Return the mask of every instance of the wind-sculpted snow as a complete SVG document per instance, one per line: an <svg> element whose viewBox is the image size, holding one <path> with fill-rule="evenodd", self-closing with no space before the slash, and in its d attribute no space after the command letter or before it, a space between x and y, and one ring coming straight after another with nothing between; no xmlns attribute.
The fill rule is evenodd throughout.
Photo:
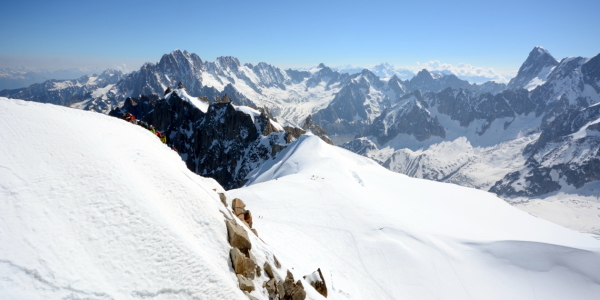
<svg viewBox="0 0 600 300"><path fill-rule="evenodd" d="M329 288L328 299L596 299L600 289L600 242L587 235L569 230L515 209L492 194L455 185L412 178L387 170L371 160L322 142L314 136L305 135L250 175L247 186L229 192L234 196L242 198L261 214L253 225L261 232L261 238L280 253L286 253L281 259L295 264L300 273L309 274L320 267Z"/></svg>
<svg viewBox="0 0 600 300"><path fill-rule="evenodd" d="M99 114L51 105L1 98L0 103L0 252L0 299L248 299L237 287L237 280L229 265L229 245L221 211L225 211L214 189L224 191L214 180L201 177L189 171L176 153L164 145L148 131L118 119Z"/></svg>

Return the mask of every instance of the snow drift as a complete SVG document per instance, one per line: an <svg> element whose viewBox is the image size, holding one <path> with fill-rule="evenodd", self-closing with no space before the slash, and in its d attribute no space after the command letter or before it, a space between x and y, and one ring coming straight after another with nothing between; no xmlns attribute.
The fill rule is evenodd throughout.
<svg viewBox="0 0 600 300"><path fill-rule="evenodd" d="M328 299L596 299L600 293L600 242L590 236L567 229L518 210L490 193L454 185L411 178L385 169L371 160L322 142L314 136L305 135L260 168L248 175L249 181L246 187L230 191L230 195L242 198L261 215L254 224L265 241L291 265L297 266L298 272L306 274L320 267L330 289Z"/></svg>

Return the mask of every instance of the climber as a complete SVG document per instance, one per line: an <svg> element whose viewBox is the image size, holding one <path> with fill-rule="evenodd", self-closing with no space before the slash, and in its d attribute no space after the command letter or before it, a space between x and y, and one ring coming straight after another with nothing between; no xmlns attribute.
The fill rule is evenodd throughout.
<svg viewBox="0 0 600 300"><path fill-rule="evenodd" d="M148 123L144 121L140 121L138 125L142 126L143 128L148 129L150 128Z"/></svg>
<svg viewBox="0 0 600 300"><path fill-rule="evenodd" d="M166 144L167 143L166 136L164 135L159 131L157 131L156 134L157 138L158 136L161 141L162 142Z"/></svg>
<svg viewBox="0 0 600 300"><path fill-rule="evenodd" d="M124 114L123 115L123 119L129 122L130 122L136 118L130 113L128 112Z"/></svg>
<svg viewBox="0 0 600 300"><path fill-rule="evenodd" d="M155 133L157 132L155 127L152 125L151 125L149 129L153 134L157 134Z"/></svg>

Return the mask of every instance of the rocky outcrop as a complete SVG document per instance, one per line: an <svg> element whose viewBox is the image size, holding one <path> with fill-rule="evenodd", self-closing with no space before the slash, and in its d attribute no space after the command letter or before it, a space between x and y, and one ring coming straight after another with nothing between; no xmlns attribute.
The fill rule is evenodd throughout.
<svg viewBox="0 0 600 300"><path fill-rule="evenodd" d="M319 269L311 274L303 277L311 286L315 288L315 290L325 297L327 297L327 289L325 281L321 271L320 268Z"/></svg>
<svg viewBox="0 0 600 300"><path fill-rule="evenodd" d="M229 242L232 247L229 254L233 270L237 277L240 290L244 291L246 296L250 299L257 299L248 293L256 290L255 282L264 279L263 274L267 276L268 280L262 282L262 286L269 295L269 299L276 300L302 300L306 298L306 292L300 280L294 283L294 277L288 269L285 279L274 269L269 261L268 257L262 268L257 264L257 260L251 251L252 245L247 233L243 226L236 224L236 218L231 219L225 214ZM238 198L232 199L231 212L244 222L248 223L248 215L251 215L244 202ZM280 263L273 254L272 261L278 270L281 267ZM220 193L225 199L225 203L227 203L226 195ZM250 216L249 224L253 223Z"/></svg>
<svg viewBox="0 0 600 300"><path fill-rule="evenodd" d="M283 149L287 144L286 137L289 133L270 127L268 136L262 134L273 121L261 112L251 109L238 109L230 102L223 103L203 104L208 107L205 112L191 102L203 103L201 99L189 100L187 95L180 89L170 93L168 99L159 99L155 96L144 96L127 99L122 107L114 109L110 114L120 117L122 113L129 112L138 118L153 125L167 137L168 143L173 145L187 165L189 169L202 176L212 177L227 189L235 188L241 185L245 176L254 169L277 153L274 149Z"/></svg>
<svg viewBox="0 0 600 300"><path fill-rule="evenodd" d="M327 131L319 126L320 125L313 121L312 116L313 115L309 115L305 120L305 121L302 125L302 129L305 131L310 131L315 135L319 137L328 144L333 145L333 143L327 134Z"/></svg>
<svg viewBox="0 0 600 300"><path fill-rule="evenodd" d="M248 228L252 229L253 222L252 217L252 215L250 211L245 209L246 205L245 204L241 199L237 198L235 198L232 202L232 210L234 214L248 226Z"/></svg>
<svg viewBox="0 0 600 300"><path fill-rule="evenodd" d="M250 250L252 246L249 238L247 232L243 228L243 227L237 224L232 220L226 220L226 224L227 228L229 242L231 246L240 249L241 252L246 253Z"/></svg>
<svg viewBox="0 0 600 300"><path fill-rule="evenodd" d="M294 283L294 278L291 272L287 271L286 279L282 281L278 281L274 278L264 282L263 286L267 291L269 295L269 299L278 300L302 300L306 298L306 292L300 280Z"/></svg>
<svg viewBox="0 0 600 300"><path fill-rule="evenodd" d="M240 199L239 198L235 198L232 202L232 210L235 215L239 217L243 220L243 216L246 211L245 208L246 206L244 202Z"/></svg>
<svg viewBox="0 0 600 300"><path fill-rule="evenodd" d="M230 251L230 256L233 266L235 273L242 275L246 278L250 279L254 279L257 273L256 270L256 263L255 259L251 261L250 255L250 251L248 256L241 252L239 248L233 247Z"/></svg>
<svg viewBox="0 0 600 300"><path fill-rule="evenodd" d="M221 201L224 206L227 206L226 199L226 197L224 193L218 193L219 197Z"/></svg>
<svg viewBox="0 0 600 300"><path fill-rule="evenodd" d="M275 276L273 270L271 266L272 265L268 263L270 262L265 262L263 268L268 277L271 279L275 278Z"/></svg>
<svg viewBox="0 0 600 300"><path fill-rule="evenodd" d="M251 292L255 290L254 284L253 284L252 280L249 279L239 274L237 274L238 281L240 290L247 292Z"/></svg>
<svg viewBox="0 0 600 300"><path fill-rule="evenodd" d="M306 298L306 293L302 284L300 281L294 282L294 278L292 273L288 269L286 277L283 283L284 295L282 299L287 300L287 299L294 300L302 300Z"/></svg>

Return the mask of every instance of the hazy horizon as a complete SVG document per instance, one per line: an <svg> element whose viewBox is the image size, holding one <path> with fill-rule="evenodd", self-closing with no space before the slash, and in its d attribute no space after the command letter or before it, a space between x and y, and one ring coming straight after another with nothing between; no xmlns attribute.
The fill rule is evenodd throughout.
<svg viewBox="0 0 600 300"><path fill-rule="evenodd" d="M203 60L213 61L220 56L235 56L243 63L265 62L281 68L307 68L323 63L331 67L348 65L367 67L386 62L398 68L445 67L469 74L496 74L509 78L514 76L534 46L543 46L557 59L574 56L592 57L600 53L600 40L595 38L600 21L594 14L600 10L599 1L579 0L573 2L508 0L501 3L429 1L415 3L381 0L367 2L329 1L278 2L274 1L203 3L180 1L109 1L100 2L56 1L0 2L0 8L10 13L1 18L0 68L24 67L46 69L120 69L128 72L136 70L145 62L157 63L162 55L180 49L199 55Z"/></svg>

